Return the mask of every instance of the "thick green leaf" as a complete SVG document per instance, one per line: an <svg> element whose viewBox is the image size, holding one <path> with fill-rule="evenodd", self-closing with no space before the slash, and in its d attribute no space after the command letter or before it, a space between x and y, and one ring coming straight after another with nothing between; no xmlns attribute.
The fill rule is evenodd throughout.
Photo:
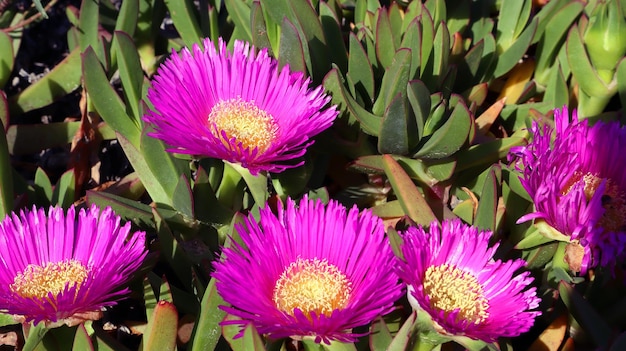
<svg viewBox="0 0 626 351"><path fill-rule="evenodd" d="M137 26L139 11L139 0L127 0L122 2L120 8L115 27L115 32L119 31L127 33L131 38L134 34L135 30Z"/></svg>
<svg viewBox="0 0 626 351"><path fill-rule="evenodd" d="M216 292L216 279L211 279L202 299L201 306L201 310L195 325L191 343L188 347L189 350L194 351L214 350L221 336L222 330L219 325L226 315L226 312L222 311L218 306L225 304L224 299Z"/></svg>
<svg viewBox="0 0 626 351"><path fill-rule="evenodd" d="M546 90L544 96L543 101L555 107L560 106L568 105L569 101L569 92L566 80L562 73L561 69L558 63L553 67L551 68L550 73L549 79L547 83Z"/></svg>
<svg viewBox="0 0 626 351"><path fill-rule="evenodd" d="M262 207L266 202L269 196L269 192L267 188L267 176L260 173L256 175L252 175L249 170L245 168L238 164L234 164L226 163L226 167L231 167L237 171L245 181L252 196L258 206Z"/></svg>
<svg viewBox="0 0 626 351"><path fill-rule="evenodd" d="M408 29L411 23L415 21L421 15L424 8L422 2L411 1L408 5L404 11L404 16L402 22L401 31L405 36L409 33Z"/></svg>
<svg viewBox="0 0 626 351"><path fill-rule="evenodd" d="M139 144L140 134L140 130L131 117L126 113L126 109L123 103L109 82L104 71L93 50L89 47L82 55L83 62L82 66L85 84L85 87L95 108L104 121L123 136L137 148Z"/></svg>
<svg viewBox="0 0 626 351"><path fill-rule="evenodd" d="M333 68L326 76L323 83L324 87L330 92L332 93L332 103L338 105L340 109L348 111L355 119L359 121L361 127L364 132L374 136L378 135L383 119L367 111L354 100L345 89L343 82L338 73L337 68Z"/></svg>
<svg viewBox="0 0 626 351"><path fill-rule="evenodd" d="M473 224L477 228L494 232L496 228L496 220L500 183L500 168L498 165L494 165L488 173L481 192L478 206L476 211L476 215Z"/></svg>
<svg viewBox="0 0 626 351"><path fill-rule="evenodd" d="M558 243L552 242L527 251L523 251L523 258L527 263L526 267L529 269L543 268L548 262L552 261L556 251L558 247Z"/></svg>
<svg viewBox="0 0 626 351"><path fill-rule="evenodd" d="M13 69L14 61L14 54L12 45L12 41L10 37L6 32L0 31L0 88L3 88L8 80Z"/></svg>
<svg viewBox="0 0 626 351"><path fill-rule="evenodd" d="M138 128L141 128L141 120L142 114L140 100L143 98L142 93L142 87L144 83L144 77L138 52L132 38L126 33L117 31L115 34L112 47L113 54L116 58L120 73L120 78L124 94L129 107L132 112L129 116Z"/></svg>
<svg viewBox="0 0 626 351"><path fill-rule="evenodd" d="M80 324L77 328L74 340L72 350L79 350L92 351L96 350L90 337L86 329L84 324Z"/></svg>
<svg viewBox="0 0 626 351"><path fill-rule="evenodd" d="M393 339L393 338L383 318L379 317L372 324L370 328L370 332L369 341L370 350L387 350Z"/></svg>
<svg viewBox="0 0 626 351"><path fill-rule="evenodd" d="M10 117L9 112L9 107L7 99L5 94L4 91L0 90L0 123L2 123L4 131L9 127L9 122L10 124L9 117Z"/></svg>
<svg viewBox="0 0 626 351"><path fill-rule="evenodd" d="M158 203L167 204L171 204L170 192L166 191L164 187L159 180L164 178L157 178L146 161L143 155L130 141L121 134L117 136L120 143L133 168L140 178L152 200ZM179 174L178 175L172 179L177 182ZM158 158L155 154L153 158ZM167 180L171 180L169 176Z"/></svg>
<svg viewBox="0 0 626 351"><path fill-rule="evenodd" d="M53 188L50 179L42 168L38 167L36 172L33 186L37 195L38 199L37 200L41 202L42 201L49 205L52 200Z"/></svg>
<svg viewBox="0 0 626 351"><path fill-rule="evenodd" d="M178 184L182 175L189 175L188 165L187 161L172 157L169 153L165 151L165 146L161 140L148 136L149 128L145 128L141 136L140 151L145 162L156 179L165 191L168 201L163 203L173 206L173 199L175 194L178 189ZM143 173L136 168L135 169L143 181ZM191 200L190 194L184 198ZM148 186L146 188L150 194Z"/></svg>
<svg viewBox="0 0 626 351"><path fill-rule="evenodd" d="M538 25L538 20L534 19L530 24L508 49L499 55L494 72L494 77L499 77L510 71L519 61L527 51L532 41Z"/></svg>
<svg viewBox="0 0 626 351"><path fill-rule="evenodd" d="M436 218L430 207L429 207L422 194L417 188L411 179L399 164L389 155L383 155L383 167L395 193L403 208L407 216L412 219L415 223L427 226Z"/></svg>
<svg viewBox="0 0 626 351"><path fill-rule="evenodd" d="M365 51L354 33L349 33L349 46L348 69L348 73L357 88L361 87L367 94L367 98L373 99L375 92L375 86L374 75L371 64Z"/></svg>
<svg viewBox="0 0 626 351"><path fill-rule="evenodd" d="M418 80L409 81L407 88L407 97L412 109L417 129L417 139L422 139L425 124L430 114L431 104L430 92L424 83Z"/></svg>
<svg viewBox="0 0 626 351"><path fill-rule="evenodd" d="M73 204L75 200L75 181L76 183L75 173L73 169L67 171L61 176L56 185L52 194L51 205L58 205L64 208L66 208Z"/></svg>
<svg viewBox="0 0 626 351"><path fill-rule="evenodd" d="M396 95L400 93L404 96L406 93L406 87L409 80L409 73L411 66L411 50L407 49L399 49L394 56L391 64L386 70L382 80L380 93L373 106L372 111L373 115L382 115Z"/></svg>
<svg viewBox="0 0 626 351"><path fill-rule="evenodd" d="M162 300L157 303L150 320L143 335L142 345L144 350L151 350L174 351L176 348L176 343L178 319L178 315L175 305L167 301Z"/></svg>
<svg viewBox="0 0 626 351"><path fill-rule="evenodd" d="M13 211L14 204L13 183L13 169L11 165L11 159L9 154L9 150L5 134L1 132L4 130L4 126L0 120L0 218L4 219L6 215Z"/></svg>
<svg viewBox="0 0 626 351"><path fill-rule="evenodd" d="M105 56L102 43L99 37L99 19L100 11L99 7L100 1L84 0L81 3L79 18L78 29L80 51L83 52L89 47L93 49L99 61L104 64L106 63Z"/></svg>
<svg viewBox="0 0 626 351"><path fill-rule="evenodd" d="M548 77L549 72L551 72L550 67L554 65L555 60L560 49L564 42L566 33L576 18L581 14L585 5L579 1L571 1L549 18L546 19L547 23L545 29L537 46L537 60L535 72L535 80L540 84L544 84Z"/></svg>
<svg viewBox="0 0 626 351"><path fill-rule="evenodd" d="M230 223L234 214L232 210L226 208L219 202L209 180L209 176L206 172L204 168L199 168L196 175L195 183L193 187L194 207L195 218L201 222L221 225Z"/></svg>
<svg viewBox="0 0 626 351"><path fill-rule="evenodd" d="M575 1L567 0L554 0L546 3L534 16L539 19L537 34L533 40L533 44L537 43L541 38L545 32L547 26L552 19L556 16L556 12L562 9L565 5Z"/></svg>
<svg viewBox="0 0 626 351"><path fill-rule="evenodd" d="M422 18L417 18L410 23L406 33L404 35L400 44L400 48L405 48L410 49L412 53L412 57L411 66L409 74L409 78L412 79L417 76L417 72L419 72L421 66L427 62L422 62L421 46L422 46L421 39L422 41L422 32L420 20Z"/></svg>
<svg viewBox="0 0 626 351"><path fill-rule="evenodd" d="M268 36L268 29L264 17L263 11L260 2L253 2L250 9L251 15L251 26L252 44L257 48L267 48L270 55L273 55L273 49L270 40Z"/></svg>
<svg viewBox="0 0 626 351"><path fill-rule="evenodd" d="M62 61L58 64L47 74L41 79L31 85L21 92L9 98L10 111L11 115L16 115L46 106L77 89L81 84L80 55L79 50L75 49ZM108 79L104 81L108 86Z"/></svg>
<svg viewBox="0 0 626 351"><path fill-rule="evenodd" d="M191 0L164 0L177 31L183 40L186 46L191 47L193 44L200 43L204 36L199 26L198 16L195 8Z"/></svg>
<svg viewBox="0 0 626 351"><path fill-rule="evenodd" d="M548 243L555 240L543 235L537 230L533 226L524 236L524 238L514 245L517 250L524 250L537 247Z"/></svg>
<svg viewBox="0 0 626 351"><path fill-rule="evenodd" d="M319 83L323 77L331 68L330 54L327 49L326 40L323 28L316 11L312 6L310 0L290 0L288 2L292 12L295 14L294 25L299 26L306 42L303 42L303 47L305 51L305 60L310 70L314 82ZM333 50L339 50L339 48L333 48Z"/></svg>
<svg viewBox="0 0 626 351"><path fill-rule="evenodd" d="M477 75L484 56L483 54L485 49L485 39L480 39L475 45L468 50L463 59L458 62L458 74L456 78L454 91L463 91L477 87L476 82L479 82Z"/></svg>
<svg viewBox="0 0 626 351"><path fill-rule="evenodd" d="M424 5L422 5L423 9L422 14L420 21L421 25L421 49L420 56L421 54L420 76L426 73L427 69L429 65L427 64L431 56L435 39L435 25L431 15Z"/></svg>
<svg viewBox="0 0 626 351"><path fill-rule="evenodd" d="M192 291L192 263L180 244L179 239L170 228L164 218L162 213L158 209L152 208L152 212L154 216L154 220L156 224L156 228L159 239L160 251L160 256L165 258L184 287L186 291Z"/></svg>
<svg viewBox="0 0 626 351"><path fill-rule="evenodd" d="M409 316L391 342L386 350L389 351L402 351L407 350L407 347L413 333L416 316L415 312Z"/></svg>
<svg viewBox="0 0 626 351"><path fill-rule="evenodd" d="M426 140L424 144L414 156L415 158L432 159L440 159L451 155L459 150L465 143L469 134L470 128L473 121L467 108L462 102L457 104L446 122L429 137L426 137L421 140Z"/></svg>
<svg viewBox="0 0 626 351"><path fill-rule="evenodd" d="M524 5L525 1L509 0L503 0L500 6L497 24L497 31L498 35L497 40L500 52L503 52L510 48L518 37L519 33L518 28L525 25L530 13L530 3ZM529 11L523 11L526 7Z"/></svg>
<svg viewBox="0 0 626 351"><path fill-rule="evenodd" d="M137 201L130 200L122 197L104 192L87 191L86 196L86 201L88 205L95 204L101 207L110 206L115 212L118 215L125 220L130 221L141 227L154 227L154 216L150 206Z"/></svg>
<svg viewBox="0 0 626 351"><path fill-rule="evenodd" d="M245 1L231 0L224 0L225 5L228 13L238 29L240 29L244 40L250 42L253 38L250 27L250 8ZM177 2L181 0L171 0L173 2Z"/></svg>
<svg viewBox="0 0 626 351"><path fill-rule="evenodd" d="M599 76L589 60L582 40L578 26L574 25L570 30L566 42L567 57L573 75L578 83L580 88L586 93L591 96L596 96L601 97L611 95L609 89Z"/></svg>
<svg viewBox="0 0 626 351"><path fill-rule="evenodd" d="M559 285L559 290L560 296L570 312L577 321L591 337L596 345L602 349L605 349L611 339L612 332L611 328L602 318L595 309L591 306L589 302L580 295L573 287L568 284L561 282Z"/></svg>
<svg viewBox="0 0 626 351"><path fill-rule="evenodd" d="M378 151L382 154L408 155L411 145L416 143L417 135L417 126L411 112L407 108L407 102L399 93L386 110L381 127L378 140Z"/></svg>
<svg viewBox="0 0 626 351"><path fill-rule="evenodd" d="M433 47L432 56L428 58L428 61L426 62L427 68L422 74L420 78L430 88L440 87L442 82L443 82L449 68L448 66L448 62L450 54L451 45L450 40L450 34L445 23L441 23L436 31L433 43Z"/></svg>
<svg viewBox="0 0 626 351"><path fill-rule="evenodd" d="M306 72L307 70L304 48L300 35L296 27L286 18L284 18L281 27L282 29L280 37L280 45L278 55L278 59L280 67L283 67L288 64L291 71L298 72Z"/></svg>
<svg viewBox="0 0 626 351"><path fill-rule="evenodd" d="M327 46L332 50L328 50L332 62L336 64L342 72L346 72L348 69L348 57L345 44L343 38L343 34L340 27L339 20L332 9L327 2L320 2L319 5L320 19L321 23L327 43ZM351 36L354 33L350 32Z"/></svg>
<svg viewBox="0 0 626 351"><path fill-rule="evenodd" d="M35 351L37 347L41 342L46 334L50 329L45 326L45 323L40 322L37 325L31 326L27 336L25 336L25 342L22 348L22 351Z"/></svg>
<svg viewBox="0 0 626 351"><path fill-rule="evenodd" d="M81 122L57 122L59 123L39 124L21 124L11 125L6 132L6 136L9 152L14 155L31 154L36 153L49 148L65 146L73 141L75 135L80 126ZM97 131L103 139L112 139L116 136L105 123L99 126Z"/></svg>
<svg viewBox="0 0 626 351"><path fill-rule="evenodd" d="M243 330L243 335L238 338L234 338L239 333L241 326L239 325L225 325L222 332L223 336L227 340L233 351L265 351L265 347L261 338L258 334L252 323L248 323ZM229 315L226 320L232 320L236 319Z"/></svg>
<svg viewBox="0 0 626 351"><path fill-rule="evenodd" d="M193 195L189 181L189 179L183 173L179 179L176 186L172 196L172 204L174 209L182 214L188 218L195 218L194 209Z"/></svg>
<svg viewBox="0 0 626 351"><path fill-rule="evenodd" d="M518 146L526 144L527 140L526 138L516 136L512 136L507 138L499 139L481 144L472 146L465 150L461 151L456 155L457 163L457 171L461 171L479 165L491 164L507 156L511 147Z"/></svg>
<svg viewBox="0 0 626 351"><path fill-rule="evenodd" d="M266 21L269 22L271 21L278 24L282 23L283 19L286 18L292 23L296 22L296 17L292 10L288 0L271 0L271 6L266 6L265 1L262 2L263 8L267 15L266 17Z"/></svg>
<svg viewBox="0 0 626 351"><path fill-rule="evenodd" d="M388 68L392 64L396 51L391 25L388 14L387 9L383 7L378 11L378 18L375 29L375 36L376 53L379 60L384 68Z"/></svg>

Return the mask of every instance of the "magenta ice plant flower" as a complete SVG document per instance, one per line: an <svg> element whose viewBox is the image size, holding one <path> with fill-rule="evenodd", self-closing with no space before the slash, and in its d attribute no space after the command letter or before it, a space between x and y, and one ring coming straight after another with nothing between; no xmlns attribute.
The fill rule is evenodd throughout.
<svg viewBox="0 0 626 351"><path fill-rule="evenodd" d="M584 274L588 269L597 265L612 267L623 257L626 244L626 130L617 122L597 122L592 127L587 120L579 121L575 110L570 118L568 108L555 109L554 118L554 127L548 125L540 126L535 122L532 127L533 141L528 145L511 151L520 158L519 166L522 171L521 182L533 201L535 211L522 217L518 222L533 220L541 227L548 227L548 232L557 232L554 236L571 242L580 248L579 259L574 259L575 255L566 255L571 268Z"/></svg>
<svg viewBox="0 0 626 351"><path fill-rule="evenodd" d="M402 293L402 288L393 269L393 255L384 231L383 222L368 210L361 212L355 207L348 210L336 201L332 201L326 206L319 201L309 200L305 197L297 204L289 198L285 209L280 205L275 215L269 207L261 209L259 222L250 215L237 229L244 246L233 243L233 247L224 249L220 260L216 262L214 276L217 280L217 291L229 305L222 308L227 312L242 319L223 323L245 326L251 322L261 334L266 334L271 338L291 337L295 339L309 337L328 343L334 340L345 342L355 341L360 335L353 333L352 328L368 324L377 317L392 311L394 302Z"/></svg>
<svg viewBox="0 0 626 351"><path fill-rule="evenodd" d="M540 300L536 295L536 289L528 286L534 281L529 272L515 273L526 264L524 260L501 261L492 259L499 244L489 247L490 231L479 231L474 227L465 224L460 219L446 220L440 225L435 220L427 230L422 227L411 227L400 233L404 243L401 248L404 259L397 258L397 274L407 284L409 301L413 302L418 313L426 313L431 317L436 331L445 336L462 336L493 343L498 337L514 337L529 330L534 323L535 318L541 312L532 310L537 308Z"/></svg>
<svg viewBox="0 0 626 351"><path fill-rule="evenodd" d="M23 210L18 214L12 213L0 223L0 311L18 316L20 320L54 324L59 322L71 325L93 313L97 314L104 307L113 305L130 291L126 285L141 265L147 253L144 232L131 233L131 226L129 222L121 226L119 217L108 207L101 211L97 206L93 205L89 208L78 211L72 206L66 212L60 207L51 207L47 213L41 208L34 207L31 211Z"/></svg>
<svg viewBox="0 0 626 351"><path fill-rule="evenodd" d="M240 164L254 174L260 171L280 172L303 163L300 159L313 142L311 138L331 126L338 113L336 106L328 106L331 98L325 94L322 87L311 88L311 81L301 72L291 72L288 66L279 69L278 61L268 55L267 49L261 49L257 54L255 47L240 41L235 41L233 52L228 50L222 39L216 44L205 38L202 48L195 44L191 51L185 47L180 54L174 53L158 70L147 96L154 107L144 116L144 120L153 126L155 131L149 134L167 143L171 152L216 158Z"/></svg>

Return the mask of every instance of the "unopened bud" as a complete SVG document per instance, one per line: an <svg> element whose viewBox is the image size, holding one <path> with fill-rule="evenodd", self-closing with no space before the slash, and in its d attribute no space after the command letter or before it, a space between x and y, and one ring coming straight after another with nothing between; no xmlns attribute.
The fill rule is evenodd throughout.
<svg viewBox="0 0 626 351"><path fill-rule="evenodd" d="M615 0L609 0L607 1L599 1L594 9L585 32L584 39L587 51L593 65L605 81L612 79L613 73L619 62L624 56L626 52L626 20L621 10L619 1Z"/></svg>

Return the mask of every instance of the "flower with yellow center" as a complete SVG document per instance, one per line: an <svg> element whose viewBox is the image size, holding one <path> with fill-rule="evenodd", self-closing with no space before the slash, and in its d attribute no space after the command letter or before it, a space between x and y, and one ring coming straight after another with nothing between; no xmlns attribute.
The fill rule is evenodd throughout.
<svg viewBox="0 0 626 351"><path fill-rule="evenodd" d="M273 300L279 310L292 315L294 310L298 309L308 315L313 311L317 316L324 315L329 317L335 309L343 309L348 303L351 292L351 284L349 280L336 266L331 264L326 260L298 258L295 262L291 263L280 276L274 289Z"/></svg>
<svg viewBox="0 0 626 351"><path fill-rule="evenodd" d="M169 146L168 151L196 156L221 159L233 164L239 164L254 174L264 171L277 173L303 164L303 157L307 149L313 142L313 137L330 127L339 112L335 106L329 106L331 98L325 94L322 87L313 87L310 79L306 78L303 72L291 72L288 66L280 68L278 61L269 56L267 49L258 50L247 43L235 41L231 52L221 37L217 44L206 38L201 47L185 48L178 54L174 53L157 71L146 96L153 107L143 116L143 120L154 129L148 135L162 140Z"/></svg>
<svg viewBox="0 0 626 351"><path fill-rule="evenodd" d="M456 321L468 321L474 324L483 323L489 316L488 310L489 306L488 300L484 296L483 288L474 275L447 264L437 266L431 266L426 270L423 282L423 289L429 298L431 307L435 309L449 313L457 311Z"/></svg>
<svg viewBox="0 0 626 351"><path fill-rule="evenodd" d="M112 306L129 292L127 284L142 264L147 252L145 246L145 232L131 233L130 223L120 227L120 217L116 216L110 208L101 209L93 205L89 208L78 211L72 206L67 211L58 207L51 207L47 213L44 209L33 207L32 211L25 210L7 216L0 224L0 311L18 316L19 320L36 323L43 322L48 327L64 325L75 325L89 319L101 318L103 307Z"/></svg>
<svg viewBox="0 0 626 351"><path fill-rule="evenodd" d="M554 110L554 126L541 126L535 121L531 129L533 137L529 145L512 149L512 154L519 159L517 166L522 173L520 180L533 201L535 211L521 217L517 223L535 219L535 226L547 237L570 241L566 259L572 271L585 274L589 268L599 265L612 270L626 258L626 253L623 249L626 244L626 172L622 171L626 168L626 129L618 122L597 122L591 126L588 120L579 121L575 110L571 116L566 108Z"/></svg>
<svg viewBox="0 0 626 351"><path fill-rule="evenodd" d="M533 280L527 272L515 275L515 271L524 266L524 260L502 261L494 261L493 256L498 246L489 247L490 231L480 232L475 228L463 223L458 219L444 221L441 225L434 221L427 230L422 227L412 227L399 234L403 237L402 253L405 259L397 259L397 271L399 276L408 286L408 298L414 309L429 315L433 322L432 331L444 338L451 336L463 336L491 343L500 337L512 337L528 331L532 326L536 317L540 312L532 310L537 308L539 303L535 288L529 287Z"/></svg>
<svg viewBox="0 0 626 351"><path fill-rule="evenodd" d="M27 298L37 298L42 299L46 297L50 294L57 295L61 293L68 287L79 289L85 279L86 279L90 270L77 260L71 259L60 262L52 263L48 263L43 266L32 264L28 265L23 272L18 273L10 287L12 291L21 296Z"/></svg>
<svg viewBox="0 0 626 351"><path fill-rule="evenodd" d="M256 150L258 154L264 153L269 146L275 141L279 134L278 126L271 115L257 107L254 102L248 101L244 101L240 98L218 102L212 109L207 120L213 125L213 131L217 138L222 138L223 145L227 146L231 143L241 144L242 149L247 150Z"/></svg>
<svg viewBox="0 0 626 351"><path fill-rule="evenodd" d="M270 207L261 208L258 220L250 214L237 230L244 245L224 248L221 260L216 262L214 275L218 292L229 305L220 308L240 319L223 321L223 324L237 324L243 328L252 323L258 332L273 338L314 338L317 343L334 341L353 342L359 335L352 332L353 328L366 325L375 319L393 310L393 305L403 292L393 268L393 253L385 235L383 222L369 211L359 212L358 208L347 209L334 200L326 206L319 201L308 200L305 196L298 205L289 198L285 208L280 204L274 213Z"/></svg>

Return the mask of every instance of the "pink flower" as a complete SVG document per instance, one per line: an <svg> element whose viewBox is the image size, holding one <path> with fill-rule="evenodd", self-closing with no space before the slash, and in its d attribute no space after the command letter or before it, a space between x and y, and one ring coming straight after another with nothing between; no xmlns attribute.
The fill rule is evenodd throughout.
<svg viewBox="0 0 626 351"><path fill-rule="evenodd" d="M312 143L312 137L330 127L338 113L335 106L327 107L330 97L325 94L322 87L310 88L310 81L300 72L291 72L287 66L280 70L276 60L268 56L267 50L263 49L256 53L254 47L240 41L235 41L233 53L229 52L221 38L216 51L214 43L205 38L203 50L196 44L193 48L193 55L186 47L179 55L174 53L158 70L148 94L148 98L154 107L143 118L156 129L150 135L160 139L170 146L169 151L179 153L218 158L233 163L239 163L255 174L261 171L278 172L304 164L301 158Z"/></svg>
<svg viewBox="0 0 626 351"><path fill-rule="evenodd" d="M571 120L567 108L555 110L555 127L545 126L541 127L535 122L532 127L533 141L527 146L513 150L520 158L523 173L521 179L522 184L533 200L535 208L534 212L520 218L518 222L530 220L543 221L571 241L581 246L584 254L578 268L583 274L590 268L599 264L603 266L614 267L626 247L626 157L626 129L617 122L597 122L591 127L587 120L579 121L575 110Z"/></svg>
<svg viewBox="0 0 626 351"><path fill-rule="evenodd" d="M540 301L534 287L528 288L534 279L528 273L514 274L526 264L523 260L501 261L494 261L493 256L498 246L487 247L492 232L486 231L482 232L455 219L444 221L441 226L436 222L432 223L428 231L421 227L411 227L401 234L404 242L402 248L404 259L397 259L397 273L408 286L409 299L417 303L418 313L427 312L434 322L436 329L445 335L463 336L488 342L493 342L499 337L512 337L528 331L534 323L535 318L541 312L528 310L537 308Z"/></svg>
<svg viewBox="0 0 626 351"><path fill-rule="evenodd" d="M137 232L130 236L130 222L120 227L120 218L108 207L102 211L93 204L88 210L81 209L77 217L73 205L65 214L63 208L51 207L47 215L43 209L22 210L18 215L14 213L6 217L0 224L0 311L21 316L27 321L52 323L63 320L70 325L72 319L79 319L106 306L111 306L130 291L126 286L132 275L141 265L147 253L145 246L145 233Z"/></svg>
<svg viewBox="0 0 626 351"><path fill-rule="evenodd" d="M223 310L243 320L223 322L245 325L252 323L261 334L267 334L273 338L313 336L319 342L336 340L350 342L356 340L359 335L352 332L352 328L368 324L377 317L393 311L393 304L403 292L393 268L393 254L385 235L382 221L367 211L359 212L356 206L349 210L333 200L325 207L321 202L303 198L297 208L294 201L288 200L286 209L280 207L276 216L267 206L261 210L258 223L251 215L237 229L244 244L224 249L221 260L215 264L218 293L232 306L224 306Z"/></svg>

